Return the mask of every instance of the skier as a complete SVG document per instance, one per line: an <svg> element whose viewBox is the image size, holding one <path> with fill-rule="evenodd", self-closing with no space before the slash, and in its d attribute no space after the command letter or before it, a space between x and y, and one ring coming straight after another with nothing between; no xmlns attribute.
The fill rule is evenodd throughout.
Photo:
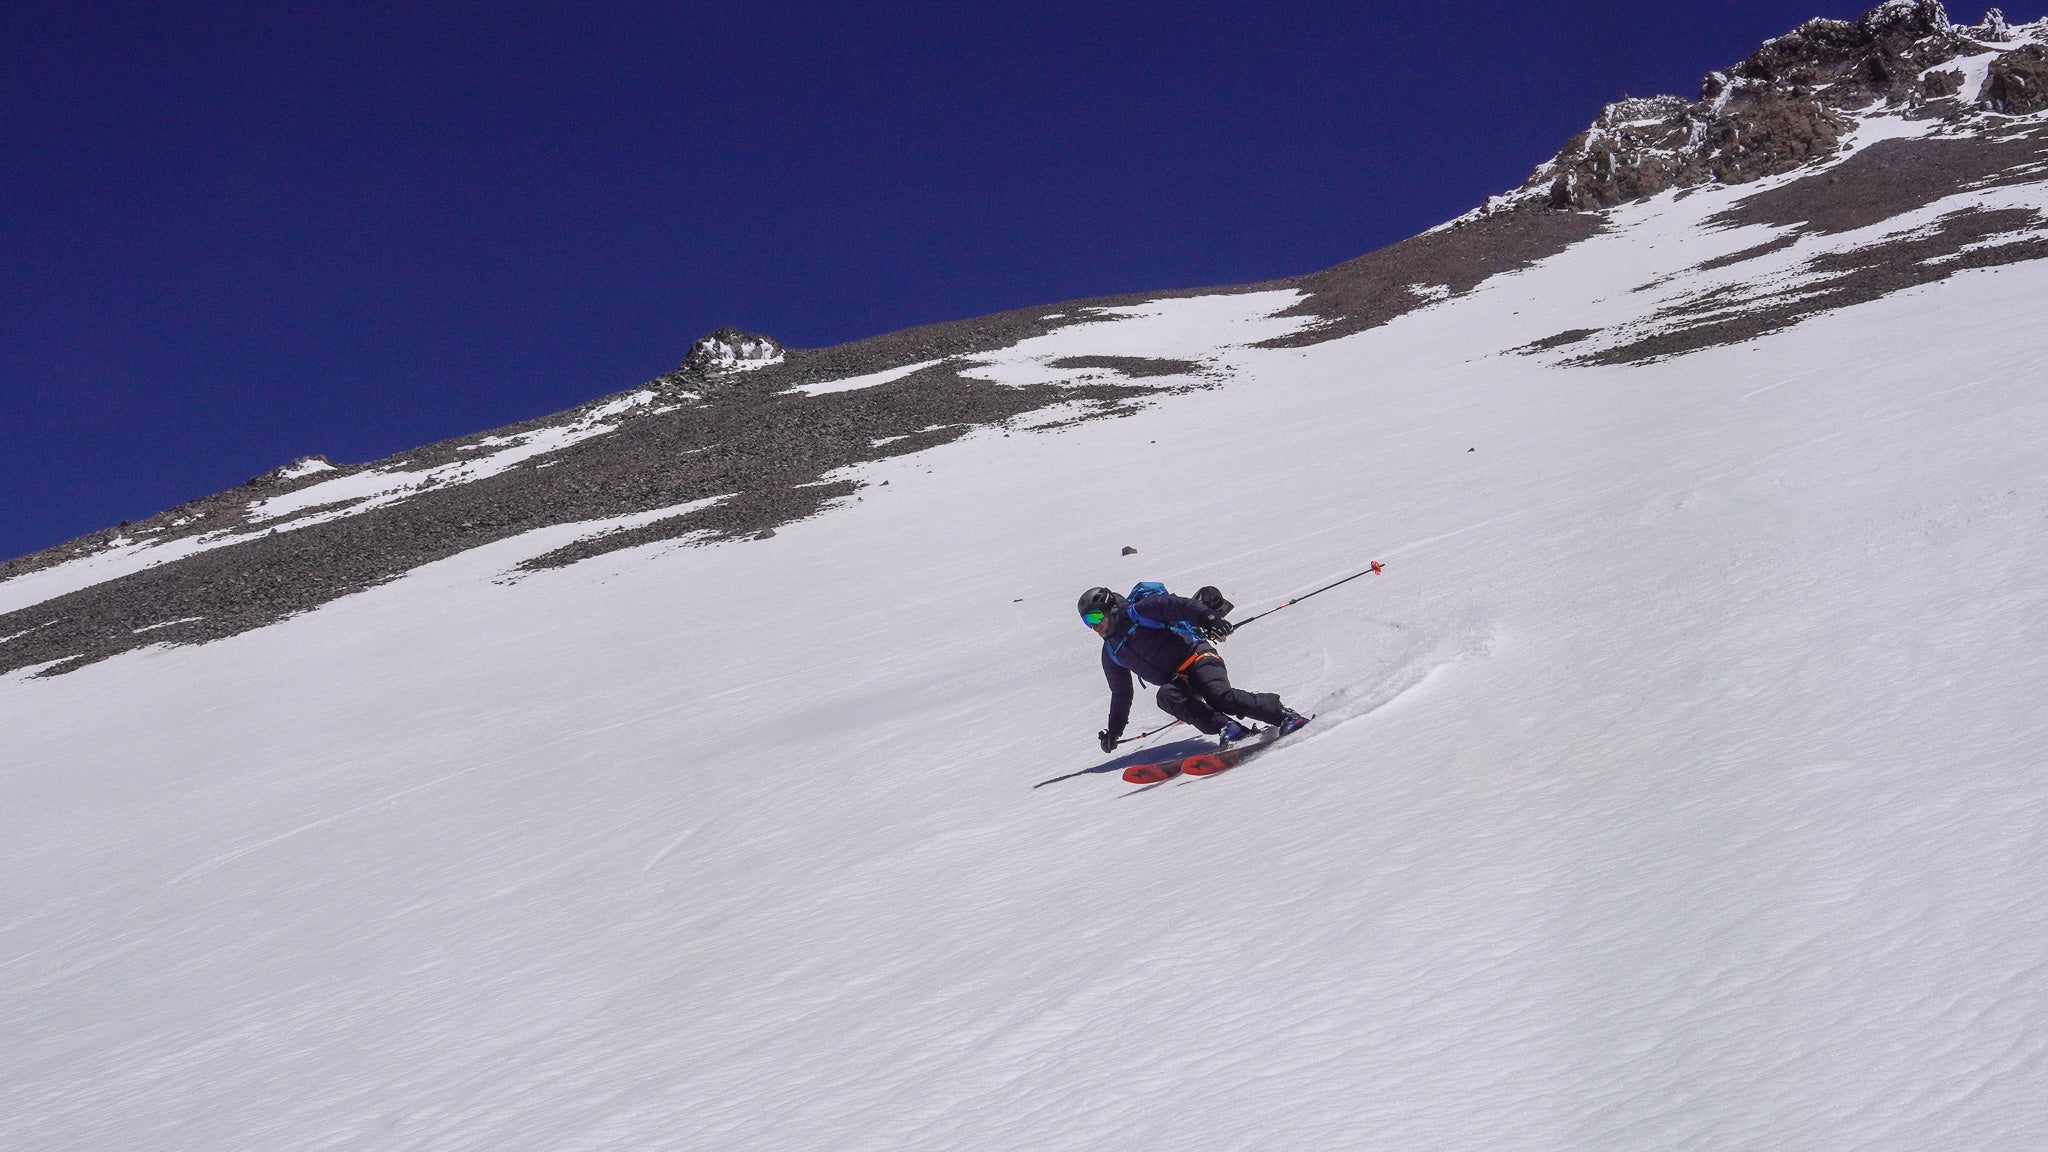
<svg viewBox="0 0 2048 1152"><path fill-rule="evenodd" d="M1101 663L1112 693L1107 727L1098 734L1103 751L1113 752L1128 722L1133 695L1132 674L1160 687L1156 699L1161 710L1208 735L1220 735L1225 745L1255 732L1231 717L1250 719L1274 725L1282 736L1305 724L1309 719L1285 707L1275 693L1251 693L1231 686L1225 666L1211 642L1226 639L1235 627L1208 603L1169 594L1158 584L1140 584L1129 599L1101 586L1087 590L1077 603L1083 622L1103 638Z"/></svg>

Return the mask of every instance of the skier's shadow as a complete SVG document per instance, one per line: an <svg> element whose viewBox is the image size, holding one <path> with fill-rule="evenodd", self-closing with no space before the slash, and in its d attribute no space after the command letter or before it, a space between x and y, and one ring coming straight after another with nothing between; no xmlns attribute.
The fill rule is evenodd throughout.
<svg viewBox="0 0 2048 1152"><path fill-rule="evenodd" d="M1213 739L1189 738L1130 752L1102 764L1046 780L1033 785L1033 789L1087 775L1118 773L1133 765L1151 763L1178 758L1207 750L1214 746Z"/></svg>

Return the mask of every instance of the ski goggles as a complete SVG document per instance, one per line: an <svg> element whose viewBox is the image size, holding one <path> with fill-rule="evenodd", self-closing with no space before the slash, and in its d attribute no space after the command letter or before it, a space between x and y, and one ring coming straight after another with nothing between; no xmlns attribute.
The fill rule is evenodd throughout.
<svg viewBox="0 0 2048 1152"><path fill-rule="evenodd" d="M1081 614L1084 624L1091 628L1101 625L1107 618L1107 614L1100 611L1092 611Z"/></svg>

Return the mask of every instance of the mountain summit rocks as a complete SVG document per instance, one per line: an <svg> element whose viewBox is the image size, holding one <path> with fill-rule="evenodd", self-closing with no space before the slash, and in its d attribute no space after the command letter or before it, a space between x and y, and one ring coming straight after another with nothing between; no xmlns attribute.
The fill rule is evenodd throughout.
<svg viewBox="0 0 2048 1152"><path fill-rule="evenodd" d="M1555 209L1595 210L1706 182L1736 184L1787 172L1836 153L1857 115L1881 106L1910 116L1960 118L1977 108L2019 114L2048 104L2041 48L2015 45L2009 55L1993 62L1982 91L1963 91L1969 75L1962 61L2001 51L2013 34L2002 12L1992 8L1977 27L1956 26L1938 0L1889 0L1855 22L1816 18L1768 42L1741 64L1708 75L1694 101L1675 96L1625 99L1607 107L1593 125L1573 139L1506 202L1538 200Z"/></svg>
<svg viewBox="0 0 2048 1152"><path fill-rule="evenodd" d="M694 341L678 371L700 375L752 370L780 363L785 357L785 349L772 337L743 331L733 327L723 327Z"/></svg>

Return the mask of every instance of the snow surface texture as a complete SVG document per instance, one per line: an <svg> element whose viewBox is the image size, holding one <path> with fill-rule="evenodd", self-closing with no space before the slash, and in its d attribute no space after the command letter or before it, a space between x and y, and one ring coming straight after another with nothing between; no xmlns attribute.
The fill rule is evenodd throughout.
<svg viewBox="0 0 2048 1152"><path fill-rule="evenodd" d="M52 679L0 679L0 1146L49 1152L119 1148L632 1149L2038 1149L2048 1142L2048 581L2047 263L1968 271L1749 342L1635 367L1583 367L1516 351L1564 329L1625 325L1658 305L1635 288L1756 244L1756 231L1698 225L1752 187L1622 208L1610 233L1377 329L1307 349L1259 350L1206 330L1128 351L1227 367L1228 387L1171 396L1128 418L1011 437L993 431L861 468L865 498L744 545L647 547L507 580L517 564L607 525L553 527L466 553L275 626L203 646L147 649ZM1107 695L1072 598L1092 583L1218 584L1250 614L1379 559L1387 570L1258 622L1226 645L1235 681L1324 714L1300 739L1224 776L1134 791L1092 747ZM1034 352L990 373L1057 371Z"/></svg>

